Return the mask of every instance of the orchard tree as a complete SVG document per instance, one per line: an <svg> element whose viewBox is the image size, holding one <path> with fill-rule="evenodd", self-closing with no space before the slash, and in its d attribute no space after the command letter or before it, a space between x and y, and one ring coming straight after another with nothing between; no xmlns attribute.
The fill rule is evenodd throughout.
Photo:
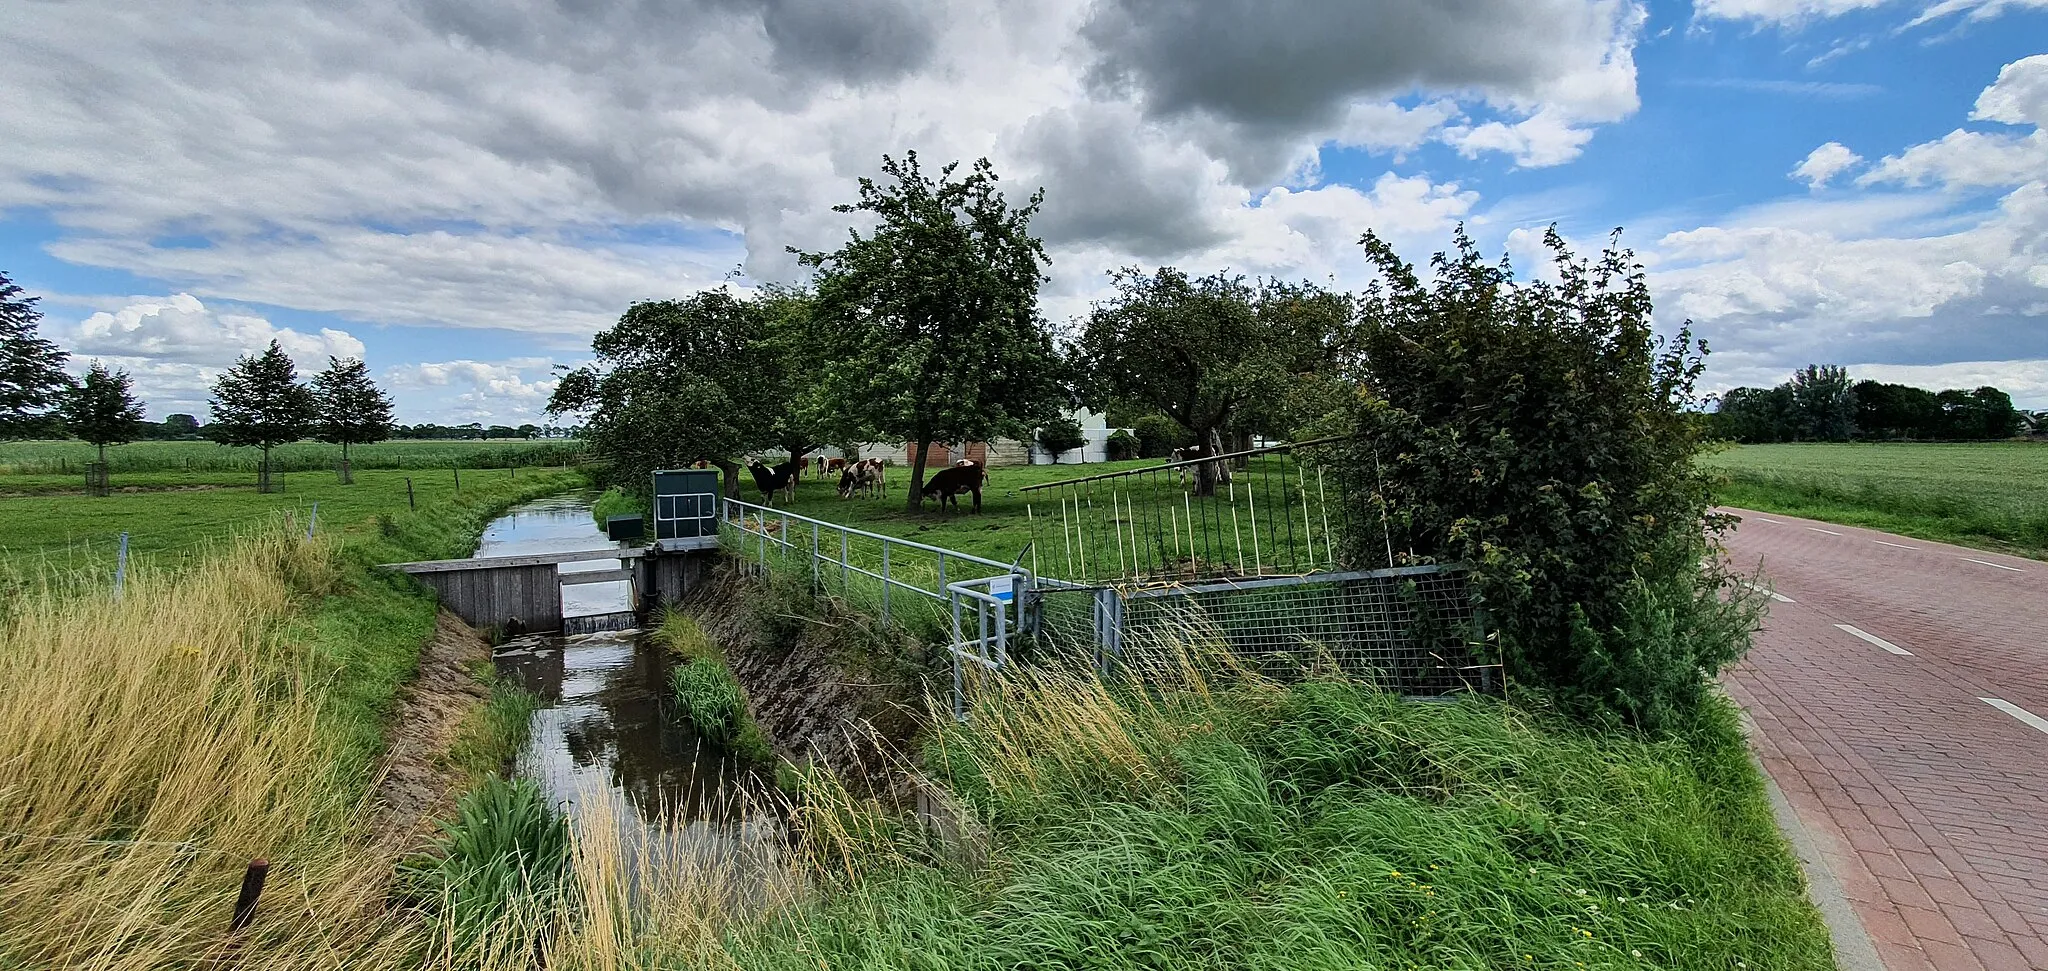
<svg viewBox="0 0 2048 971"><path fill-rule="evenodd" d="M356 358L340 359L330 356L328 368L313 377L311 389L317 404L313 428L317 440L342 446L340 477L343 484L353 484L349 453L351 444L368 444L389 439L394 431L391 400L371 379L364 361Z"/></svg>
<svg viewBox="0 0 2048 971"><path fill-rule="evenodd" d="M802 264L817 268L811 332L825 361L822 397L843 410L846 423L915 446L906 506L920 509L928 449L931 443L1025 437L1066 404L1062 364L1038 312L1037 296L1047 255L1028 225L1042 204L1042 190L1014 208L997 189L998 178L987 159L978 160L964 177L954 178L959 163L945 165L935 179L924 174L913 151L902 158L883 157L884 181L860 179L859 201L834 210L870 214L876 227L865 235L856 230L838 251L799 254Z"/></svg>
<svg viewBox="0 0 2048 971"><path fill-rule="evenodd" d="M1150 274L1128 267L1112 274L1116 295L1093 306L1074 348L1075 367L1083 379L1083 396L1093 404L1126 403L1157 409L1212 455L1229 451L1224 437L1238 427L1286 435L1342 406L1347 397L1337 367L1351 350L1354 315L1350 298L1306 284L1263 282L1255 286L1226 273L1194 278L1169 266ZM1221 462L1198 465L1194 493L1209 496L1226 474Z"/></svg>
<svg viewBox="0 0 2048 971"><path fill-rule="evenodd" d="M111 370L95 359L90 365L84 378L64 394L60 409L61 415L71 434L97 447L99 464L105 465L107 446L128 443L136 438L144 417L143 404L133 396L131 378L125 371Z"/></svg>
<svg viewBox="0 0 2048 971"><path fill-rule="evenodd" d="M35 308L39 298L29 296L4 273L0 271L0 439L28 437L49 428L52 412L60 406L72 381L64 369L68 355L37 332L42 314Z"/></svg>
<svg viewBox="0 0 2048 971"><path fill-rule="evenodd" d="M1048 421L1037 430L1037 443L1053 457L1055 464L1063 453L1086 446L1087 438L1081 426L1075 419L1062 415Z"/></svg>
<svg viewBox="0 0 2048 971"><path fill-rule="evenodd" d="M701 292L684 299L634 303L615 325L593 338L594 363L563 372L546 408L552 414L586 415L579 437L611 464L614 481L636 492L646 489L652 471L706 461L722 469L726 494L739 494L740 457L772 437L775 418L751 396L754 391L780 393L762 386L779 372L762 308L722 289Z"/></svg>
<svg viewBox="0 0 2048 971"><path fill-rule="evenodd" d="M298 380L293 362L274 339L262 354L243 356L217 379L209 405L212 419L204 430L209 437L222 445L258 447L262 454L258 479L259 491L272 492L269 453L274 447L304 438L318 411L312 392Z"/></svg>

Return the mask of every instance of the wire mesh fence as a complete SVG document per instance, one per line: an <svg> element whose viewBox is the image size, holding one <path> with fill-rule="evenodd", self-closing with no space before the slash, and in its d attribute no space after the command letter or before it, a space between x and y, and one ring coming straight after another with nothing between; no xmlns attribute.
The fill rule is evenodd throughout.
<svg viewBox="0 0 2048 971"><path fill-rule="evenodd" d="M1069 655L1088 652L1100 670L1148 654L1181 651L1190 646L1217 648L1265 676L1289 680L1313 671L1337 672L1405 695L1434 696L1473 691L1497 694L1503 687L1499 664L1493 659L1468 571L1459 566L1427 566L1132 588L1071 586L1038 590L1038 617L1044 638Z"/></svg>

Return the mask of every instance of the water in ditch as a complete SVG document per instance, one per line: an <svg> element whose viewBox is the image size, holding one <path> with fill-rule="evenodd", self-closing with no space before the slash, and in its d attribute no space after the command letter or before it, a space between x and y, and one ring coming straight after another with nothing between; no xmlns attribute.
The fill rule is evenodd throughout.
<svg viewBox="0 0 2048 971"><path fill-rule="evenodd" d="M661 841L645 838L687 827L715 837L731 829L753 781L716 746L701 740L674 716L669 685L671 662L667 650L635 629L565 636L529 635L511 639L494 652L497 671L543 700L530 723L529 741L515 759L514 775L537 782L574 819L614 818L627 848ZM616 548L592 520L590 495L543 499L512 510L485 529L477 557ZM564 617L597 617L629 611L633 605L626 580L564 586ZM617 568L617 560L562 564L563 573ZM604 801L601 812L579 812L595 799Z"/></svg>

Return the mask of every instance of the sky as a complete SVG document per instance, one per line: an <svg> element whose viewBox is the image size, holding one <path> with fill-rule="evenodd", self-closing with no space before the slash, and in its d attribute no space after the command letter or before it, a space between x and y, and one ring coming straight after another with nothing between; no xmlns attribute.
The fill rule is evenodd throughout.
<svg viewBox="0 0 2048 971"><path fill-rule="evenodd" d="M1779 382L1804 363L1840 363L1857 375L1938 387L1998 384L2026 408L2048 403L2048 0L1044 0L253 0L217 3L13 0L0 24L0 268L42 300L44 333L75 353L129 370L152 415L205 412L206 390L221 368L276 339L308 370L335 356L365 358L407 422L541 424L555 366L588 360L589 339L635 301L802 277L788 250L835 247L855 218L835 211L887 154L915 150L927 164L987 156L1015 198L1046 191L1036 226L1052 258L1040 308L1056 324L1084 315L1116 266L1174 266L1360 287L1370 276L1356 240L1372 229L1418 263L1448 243L1457 224L1525 271L1538 266L1545 226L1590 252L1617 228L1647 266L1662 330L1690 324L1711 346L1705 390Z"/></svg>

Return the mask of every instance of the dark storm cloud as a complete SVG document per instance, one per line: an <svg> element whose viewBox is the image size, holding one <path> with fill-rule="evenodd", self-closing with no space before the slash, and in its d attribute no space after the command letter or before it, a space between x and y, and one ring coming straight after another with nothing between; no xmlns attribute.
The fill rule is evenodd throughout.
<svg viewBox="0 0 2048 971"><path fill-rule="evenodd" d="M1603 56L1619 32L1633 29L1633 8L1618 4L1559 0L1103 0L1081 31L1097 55L1089 77L1100 88L1135 92L1155 118L1201 113L1253 129L1300 131L1328 124L1353 99L1394 95L1416 89L1477 91L1530 100L1569 81Z"/></svg>
<svg viewBox="0 0 2048 971"><path fill-rule="evenodd" d="M1018 150L1039 165L1038 180L1059 190L1049 194L1035 228L1053 244L1095 244L1122 250L1150 261L1213 245L1222 235L1197 200L1210 181L1199 154L1174 155L1170 144L1144 144L1128 112L1085 108L1052 112L1033 120L1022 132ZM1148 159L1148 149L1162 157Z"/></svg>

